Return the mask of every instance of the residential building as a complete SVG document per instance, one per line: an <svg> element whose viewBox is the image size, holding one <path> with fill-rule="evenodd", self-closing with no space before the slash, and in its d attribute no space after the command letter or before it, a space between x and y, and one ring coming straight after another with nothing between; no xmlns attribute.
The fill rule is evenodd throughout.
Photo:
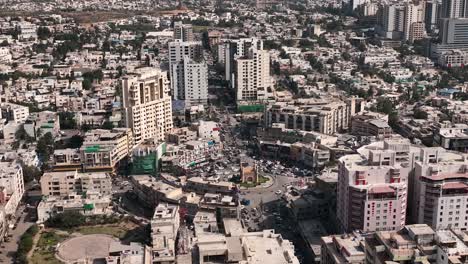
<svg viewBox="0 0 468 264"><path fill-rule="evenodd" d="M107 264L122 264L126 263L131 264L147 264L151 263L151 251L149 247L135 242L130 242L130 244L122 244L124 243L114 241L110 244L109 249L109 256L105 260Z"/></svg>
<svg viewBox="0 0 468 264"><path fill-rule="evenodd" d="M24 124L24 128L29 137L37 138L51 132L53 138L59 135L60 127L59 115L55 112L49 111L41 111L43 112L30 113Z"/></svg>
<svg viewBox="0 0 468 264"><path fill-rule="evenodd" d="M213 179L206 179L199 177L192 177L187 180L184 190L192 191L198 194L212 193L219 194L227 194L227 195L231 194L236 186L234 183L227 181L221 181Z"/></svg>
<svg viewBox="0 0 468 264"><path fill-rule="evenodd" d="M369 113L365 113L353 116L351 120L351 134L355 135L364 136L373 136L381 139L391 137L393 132L391 128L388 123L388 116L376 113L367 112Z"/></svg>
<svg viewBox="0 0 468 264"><path fill-rule="evenodd" d="M295 129L307 131L313 131L328 135L332 135L338 132L348 129L349 124L352 116L354 116L355 102L353 99L346 102L338 100L297 99L289 102L276 102L267 106L265 112L265 127L271 127L273 123L284 123L288 129Z"/></svg>
<svg viewBox="0 0 468 264"><path fill-rule="evenodd" d="M186 105L187 106L201 104L207 104L208 98L208 68L206 62L202 61L196 61L191 59L187 56L184 56L182 62L174 63L171 68L171 75L173 98L176 100L184 100Z"/></svg>
<svg viewBox="0 0 468 264"><path fill-rule="evenodd" d="M416 40L422 39L425 35L424 14L424 7L423 3L416 4L414 3L405 3L405 15L403 27L403 40L413 42Z"/></svg>
<svg viewBox="0 0 468 264"><path fill-rule="evenodd" d="M176 239L180 223L179 209L177 205L163 204L159 204L156 208L151 222L152 254L152 264L168 264L175 263L176 252L175 249Z"/></svg>
<svg viewBox="0 0 468 264"><path fill-rule="evenodd" d="M183 22L181 21L176 21L178 22L174 22L174 39L178 40L187 41L194 41L194 39L193 28L191 24L183 24Z"/></svg>
<svg viewBox="0 0 468 264"><path fill-rule="evenodd" d="M272 81L270 74L270 56L268 52L269 51L257 49L254 45L247 50L245 57L238 56L235 61L234 84L236 91L236 100L238 103L247 103L263 101L269 98L269 94L271 93L273 88Z"/></svg>
<svg viewBox="0 0 468 264"><path fill-rule="evenodd" d="M1 103L0 106L1 113L0 114L0 118L20 124L25 122L27 119L29 115L29 107L11 103Z"/></svg>
<svg viewBox="0 0 468 264"><path fill-rule="evenodd" d="M182 198L184 197L182 188L173 186L163 182L150 175L132 175L131 178L134 187L134 191L138 198L142 203L145 206L149 208L153 208L162 202L179 203Z"/></svg>
<svg viewBox="0 0 468 264"><path fill-rule="evenodd" d="M347 235L335 235L324 237L322 237L321 245L321 258L320 263L323 264L363 264L367 263L366 260L365 242L364 238L358 234L351 234Z"/></svg>
<svg viewBox="0 0 468 264"><path fill-rule="evenodd" d="M134 145L134 139L132 131L130 128L115 128L111 130L97 129L86 132L82 146L80 149L83 165L85 171L96 171L100 170L109 171L115 171L120 162L131 156Z"/></svg>
<svg viewBox="0 0 468 264"><path fill-rule="evenodd" d="M440 17L443 18L468 18L468 1L466 0L442 0L441 10Z"/></svg>
<svg viewBox="0 0 468 264"><path fill-rule="evenodd" d="M10 162L0 162L0 206L2 207L7 218L15 215L16 210L18 207L25 191L24 184L23 175L23 171L21 165L15 161Z"/></svg>
<svg viewBox="0 0 468 264"><path fill-rule="evenodd" d="M468 156L464 154L448 152L439 147L421 149L421 158L415 163L414 182L414 194L412 203L414 214L412 220L417 223L423 223L428 225L435 229L460 228L466 229L468 226L468 214L466 210L468 206L468 195L467 191L468 185Z"/></svg>
<svg viewBox="0 0 468 264"><path fill-rule="evenodd" d="M411 169L408 164L410 160L408 152L410 147L408 142L400 140L388 140L383 142L384 144L383 148L372 147L366 148L365 153L347 155L339 159L339 170L337 196L337 216L344 230L350 231L355 230L361 230L365 232L380 230L397 230L405 225L406 216L408 179Z"/></svg>
<svg viewBox="0 0 468 264"><path fill-rule="evenodd" d="M88 173L80 173L77 171L68 171L64 172L45 172L40 181L42 193L43 196L52 196L65 197L74 193L81 194L90 191L94 191L104 195L112 195L112 183L110 175L107 173L100 172Z"/></svg>
<svg viewBox="0 0 468 264"><path fill-rule="evenodd" d="M38 205L37 210L37 223L44 223L50 218L58 214L66 212L77 212L86 216L111 214L113 212L110 206L111 202L111 194L105 194L98 191L88 191L84 194L70 193L66 196L62 197L53 196L49 197L44 197Z"/></svg>
<svg viewBox="0 0 468 264"><path fill-rule="evenodd" d="M450 125L449 125L438 128L434 135L434 143L448 150L460 151L461 152L468 153L468 124L458 124Z"/></svg>
<svg viewBox="0 0 468 264"><path fill-rule="evenodd" d="M169 83L167 80L167 73L155 68L141 68L136 70L132 75L128 75L122 79L124 118L126 127L131 128L132 130L135 144L139 144L146 139L155 138L158 140L164 140L165 134L171 130L173 126L172 115L172 108L171 99L169 95Z"/></svg>

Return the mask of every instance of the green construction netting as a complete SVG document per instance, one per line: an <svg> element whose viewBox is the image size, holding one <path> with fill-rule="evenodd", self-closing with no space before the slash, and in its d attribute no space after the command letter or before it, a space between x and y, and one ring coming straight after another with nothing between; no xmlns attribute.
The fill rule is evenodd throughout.
<svg viewBox="0 0 468 264"><path fill-rule="evenodd" d="M244 113L245 112L260 112L264 111L265 106L262 104L254 104L250 105L238 105L237 108L238 112Z"/></svg>
<svg viewBox="0 0 468 264"><path fill-rule="evenodd" d="M133 159L133 163L132 172L134 174L148 174L155 175L157 170L157 160L156 153L155 153L148 155L139 157L134 155Z"/></svg>
<svg viewBox="0 0 468 264"><path fill-rule="evenodd" d="M93 210L94 208L94 204L85 204L83 208L86 210Z"/></svg>
<svg viewBox="0 0 468 264"><path fill-rule="evenodd" d="M87 153L98 152L100 150L100 146L99 145L95 145L93 146L89 146L85 148L85 152Z"/></svg>

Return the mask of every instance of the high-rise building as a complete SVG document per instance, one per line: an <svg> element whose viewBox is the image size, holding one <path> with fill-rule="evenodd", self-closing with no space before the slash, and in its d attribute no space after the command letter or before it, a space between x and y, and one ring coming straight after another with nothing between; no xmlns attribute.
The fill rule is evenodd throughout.
<svg viewBox="0 0 468 264"><path fill-rule="evenodd" d="M414 40L422 39L425 35L424 16L424 5L421 3L417 4L411 3L405 3L405 12L403 28L403 40L405 41L414 42Z"/></svg>
<svg viewBox="0 0 468 264"><path fill-rule="evenodd" d="M454 152L448 152L438 146L433 148L425 148L421 150L421 156L415 164L414 181L414 194L412 202L413 220L414 222L427 224L435 229L459 228L464 229L468 229L468 159L468 155Z"/></svg>
<svg viewBox="0 0 468 264"><path fill-rule="evenodd" d="M451 19L440 19L440 35L441 43L446 44L463 44L468 45L468 18L455 18Z"/></svg>
<svg viewBox="0 0 468 264"><path fill-rule="evenodd" d="M440 16L440 5L438 1L436 0L425 1L425 17L424 22L425 20L426 31L429 32L433 31L438 25Z"/></svg>
<svg viewBox="0 0 468 264"><path fill-rule="evenodd" d="M411 170L410 164L412 159L408 142L400 140L387 140L379 147L375 146L359 149L359 154L347 155L339 159L339 169L337 195L337 217L344 231L360 230L364 231L397 230L405 225L406 216L408 176Z"/></svg>
<svg viewBox="0 0 468 264"><path fill-rule="evenodd" d="M393 4L391 5L386 5L382 8L380 21L381 25L381 30L380 34L384 37L390 39L401 39L404 26L404 15L405 13L404 6L400 4Z"/></svg>
<svg viewBox="0 0 468 264"><path fill-rule="evenodd" d="M173 98L176 100L185 100L186 105L197 104L206 104L208 99L208 69L207 64L203 61L196 61L185 56L182 62L174 64L171 70L171 75L173 78Z"/></svg>
<svg viewBox="0 0 468 264"><path fill-rule="evenodd" d="M229 81L233 81L233 77L235 70L235 59L239 57L243 57L247 56L248 51L251 47L255 47L260 50L263 50L263 41L259 39L255 38L241 38L243 39L230 40L224 44L220 45L218 50L219 54L223 55L224 57L219 59L220 62L224 62L225 66L225 80ZM234 83L231 83L232 87L235 87Z"/></svg>
<svg viewBox="0 0 468 264"><path fill-rule="evenodd" d="M123 94L123 102L125 125L132 129L135 144L139 144L146 139L164 140L166 132L170 131L173 128L171 99L169 95L169 83L167 79L167 73L155 68L146 67L135 70L135 72L123 78L122 82Z"/></svg>
<svg viewBox="0 0 468 264"><path fill-rule="evenodd" d="M170 69L171 87L172 95L174 100L184 100L187 106L193 103L206 103L208 98L208 71L206 63L202 58L202 49L201 42L196 42L192 41L188 42L177 40L176 41L169 43L169 59Z"/></svg>
<svg viewBox="0 0 468 264"><path fill-rule="evenodd" d="M468 0L444 0L442 2L440 18L461 18L468 17Z"/></svg>
<svg viewBox="0 0 468 264"><path fill-rule="evenodd" d="M9 217L15 214L15 212L19 205L25 191L24 184L22 166L18 162L14 161L12 162L0 162L0 206L1 210L0 211L4 211L5 215Z"/></svg>
<svg viewBox="0 0 468 264"><path fill-rule="evenodd" d="M194 41L193 29L191 24L183 24L183 22L179 21L174 23L174 39L178 40L187 41Z"/></svg>
<svg viewBox="0 0 468 264"><path fill-rule="evenodd" d="M264 100L268 98L269 89L271 89L272 83L270 72L270 56L268 51L258 49L254 46L250 48L245 57L238 57L235 62L235 80L236 98L237 102L254 101Z"/></svg>

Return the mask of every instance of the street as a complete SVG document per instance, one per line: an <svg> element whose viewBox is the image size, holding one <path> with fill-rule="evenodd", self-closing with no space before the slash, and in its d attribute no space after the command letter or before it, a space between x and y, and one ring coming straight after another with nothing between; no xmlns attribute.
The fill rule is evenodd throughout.
<svg viewBox="0 0 468 264"><path fill-rule="evenodd" d="M18 220L16 228L8 230L9 237L10 235L9 240L2 243L1 246L0 263L14 263L15 254L18 248L18 243L21 236L29 227L33 225L33 222L30 222L28 218L28 214L24 213L25 206L19 206L16 215L16 219L20 219Z"/></svg>

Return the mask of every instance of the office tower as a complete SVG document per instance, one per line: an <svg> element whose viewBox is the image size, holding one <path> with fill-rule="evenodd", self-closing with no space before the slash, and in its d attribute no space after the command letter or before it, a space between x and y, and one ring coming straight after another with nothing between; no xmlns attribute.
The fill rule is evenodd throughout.
<svg viewBox="0 0 468 264"><path fill-rule="evenodd" d="M344 231L348 231L361 230L365 232L369 231L390 230L398 230L405 225L407 198L407 185L409 173L411 169L408 165L409 161L409 143L398 140L389 140L383 142L382 146L369 148L360 149L359 154L347 155L339 159L339 168L337 192L337 217L341 224Z"/></svg>
<svg viewBox="0 0 468 264"><path fill-rule="evenodd" d="M122 80L124 115L126 127L132 128L135 144L139 144L146 139L164 140L166 132L170 131L173 127L172 116L172 110L171 99L169 95L169 83L167 79L167 73L155 68L146 67L135 70L135 72L126 76Z"/></svg>
<svg viewBox="0 0 468 264"><path fill-rule="evenodd" d="M186 105L197 104L206 104L208 99L208 67L204 61L194 61L188 57L184 57L183 61L172 65L174 66L171 69L171 75L173 78L173 98L176 100L185 100Z"/></svg>
<svg viewBox="0 0 468 264"><path fill-rule="evenodd" d="M407 3L405 6L405 14L403 32L403 40L405 41L414 42L414 40L422 39L425 35L424 26L424 7L422 3L416 4L411 3Z"/></svg>
<svg viewBox="0 0 468 264"><path fill-rule="evenodd" d="M424 18L426 31L429 32L433 31L437 26L439 22L440 10L440 3L436 0L432 0L425 2L425 20Z"/></svg>
<svg viewBox="0 0 468 264"><path fill-rule="evenodd" d="M174 39L178 40L187 41L194 41L193 29L191 24L184 24L180 21L174 23Z"/></svg>
<svg viewBox="0 0 468 264"><path fill-rule="evenodd" d="M454 18L450 19L440 19L440 38L442 44L462 44L468 45L468 18Z"/></svg>
<svg viewBox="0 0 468 264"><path fill-rule="evenodd" d="M254 46L251 46L245 57L238 57L235 61L235 80L236 98L237 102L254 101L264 100L267 99L268 90L272 86L270 74L270 56L268 51L258 49Z"/></svg>
<svg viewBox="0 0 468 264"><path fill-rule="evenodd" d="M201 42L186 42L178 40L174 42L169 43L169 60L172 96L174 100L185 100L187 106L193 103L206 103L208 98L208 72L206 63L202 58L202 51Z"/></svg>
<svg viewBox="0 0 468 264"><path fill-rule="evenodd" d="M461 18L468 17L468 0L442 0L442 4L440 17L443 18Z"/></svg>

